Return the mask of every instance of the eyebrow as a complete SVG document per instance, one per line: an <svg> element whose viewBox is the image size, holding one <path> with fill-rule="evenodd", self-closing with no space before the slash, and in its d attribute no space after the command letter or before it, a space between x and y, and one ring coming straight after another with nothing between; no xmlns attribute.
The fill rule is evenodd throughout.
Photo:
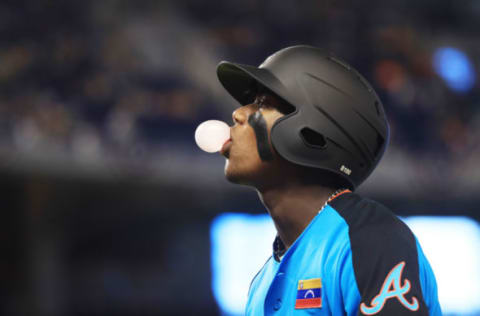
<svg viewBox="0 0 480 316"><path fill-rule="evenodd" d="M295 110L295 107L285 101L271 92L265 89L260 90L260 88L256 95L253 102L258 104L258 102L265 101L266 104L275 108L280 112L285 115L291 113ZM263 100L258 100L261 99Z"/></svg>

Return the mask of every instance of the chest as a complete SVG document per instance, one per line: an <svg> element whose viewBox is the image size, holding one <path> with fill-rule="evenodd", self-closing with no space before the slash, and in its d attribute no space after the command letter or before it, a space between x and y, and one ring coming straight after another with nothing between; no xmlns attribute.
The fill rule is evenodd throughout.
<svg viewBox="0 0 480 316"><path fill-rule="evenodd" d="M343 311L336 306L342 306L341 301L340 281L338 275L334 256L317 252L291 258L285 258L288 262L277 263L272 258L265 266L254 281L250 292L246 313L248 315L342 315Z"/></svg>
<svg viewBox="0 0 480 316"><path fill-rule="evenodd" d="M340 271L345 263L344 259L349 250L348 228L332 209L327 206L324 211L315 218L310 225L287 251L280 263L271 258L264 266L252 283L246 310L246 315L344 315L344 301L341 288Z"/></svg>

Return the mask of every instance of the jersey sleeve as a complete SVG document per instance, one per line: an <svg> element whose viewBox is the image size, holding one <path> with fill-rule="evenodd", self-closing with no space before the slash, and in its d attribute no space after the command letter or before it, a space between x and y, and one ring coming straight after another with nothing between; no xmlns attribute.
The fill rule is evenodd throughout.
<svg viewBox="0 0 480 316"><path fill-rule="evenodd" d="M353 201L343 200L347 205L336 205L336 209L349 225L350 257L346 256L346 263L342 266L341 277L342 294L347 315L387 315L391 316L400 315L429 315L429 311L425 303L420 281L418 256L415 238L407 226L382 205L352 195Z"/></svg>
<svg viewBox="0 0 480 316"><path fill-rule="evenodd" d="M428 261L423 252L423 251L417 239L417 248L419 264L419 275L425 302L428 308L429 308L430 316L441 316L442 314L441 308L439 303L438 296L437 285L434 273Z"/></svg>

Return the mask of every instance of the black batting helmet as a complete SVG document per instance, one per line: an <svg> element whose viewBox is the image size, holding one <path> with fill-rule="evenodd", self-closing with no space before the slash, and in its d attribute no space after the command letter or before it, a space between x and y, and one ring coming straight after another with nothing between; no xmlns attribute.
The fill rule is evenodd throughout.
<svg viewBox="0 0 480 316"><path fill-rule="evenodd" d="M337 175L348 182L353 190L362 183L374 169L383 155L389 139L389 129L382 103L373 89L363 76L344 61L321 49L309 46L294 46L280 50L269 57L258 67L227 62L221 62L217 68L218 78L227 91L239 102L243 105L251 103L258 85L263 86L294 107L294 111L277 120L271 130L271 142L278 154L290 162L303 166L321 169Z"/></svg>

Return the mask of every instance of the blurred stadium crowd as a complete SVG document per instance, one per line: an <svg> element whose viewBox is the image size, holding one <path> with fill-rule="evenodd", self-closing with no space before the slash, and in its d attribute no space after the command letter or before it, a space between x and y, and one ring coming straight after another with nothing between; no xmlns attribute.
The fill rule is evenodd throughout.
<svg viewBox="0 0 480 316"><path fill-rule="evenodd" d="M193 142L195 126L207 119L220 119L231 123L231 112L237 105L217 81L215 70L221 59L258 65L270 54L289 45L308 44L328 49L352 64L373 84L384 103L391 127L391 144L385 158L365 185L368 195L386 203L400 215L442 215L469 216L478 220L480 162L480 0L428 0L414 1L392 0L242 0L100 0L1 0L0 5L0 181L2 217L0 224L0 244L5 261L0 262L0 315L219 315L211 290L210 234L210 222L219 212L263 212L256 195L226 184L221 166L223 157L203 154ZM140 182L152 173L158 173L157 182ZM115 181L100 181L102 172Z"/></svg>
<svg viewBox="0 0 480 316"><path fill-rule="evenodd" d="M33 155L59 155L68 159L103 159L110 156L116 159L127 159L133 155L162 155L163 146L185 146L187 155L199 153L193 143L193 132L197 124L205 119L220 118L228 121L234 104L216 81L215 66L222 59L258 64L267 56L280 48L295 44L310 44L331 50L351 63L372 82L383 99L392 128L392 147L415 161L430 159L457 166L471 165L480 158L479 144L480 126L480 89L477 81L480 69L478 38L480 7L479 1L417 1L411 4L400 1L331 1L301 0L271 1L249 0L240 2L232 0L218 1L185 0L179 1L52 1L23 0L0 2L0 143L3 150L23 152ZM443 47L453 47L467 59L467 64L455 64L446 70L454 75L467 66L469 76L459 89L452 89L435 64L435 54Z"/></svg>

